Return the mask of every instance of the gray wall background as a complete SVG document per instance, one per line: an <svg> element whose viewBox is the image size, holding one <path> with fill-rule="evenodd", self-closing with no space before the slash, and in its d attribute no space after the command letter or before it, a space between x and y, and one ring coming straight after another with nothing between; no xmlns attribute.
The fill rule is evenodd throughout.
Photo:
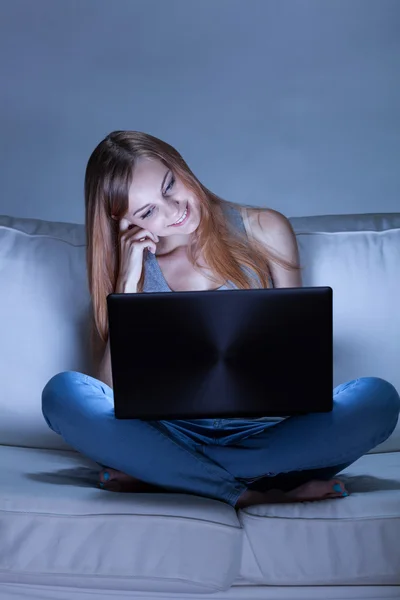
<svg viewBox="0 0 400 600"><path fill-rule="evenodd" d="M85 164L95 145L112 129L146 130L177 147L199 178L217 193L236 202L276 208L288 216L400 211L400 0L1 0L0 51L1 185L0 214L64 221L84 222L83 183Z"/></svg>

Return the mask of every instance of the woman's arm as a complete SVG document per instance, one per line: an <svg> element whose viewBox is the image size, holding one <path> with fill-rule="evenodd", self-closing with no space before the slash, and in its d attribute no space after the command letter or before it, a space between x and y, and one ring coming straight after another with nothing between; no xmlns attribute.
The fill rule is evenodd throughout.
<svg viewBox="0 0 400 600"><path fill-rule="evenodd" d="M111 364L110 344L109 337L106 344L102 341L96 329L94 322L92 322L92 342L93 372L93 376L112 388L113 386Z"/></svg>
<svg viewBox="0 0 400 600"><path fill-rule="evenodd" d="M113 389L112 372L111 362L110 341L109 335L106 343L101 339L95 325L94 319L92 319L92 347L95 377ZM137 284L132 285L129 281L125 282L122 278L117 280L115 288L115 293L136 293L137 289Z"/></svg>
<svg viewBox="0 0 400 600"><path fill-rule="evenodd" d="M106 345L103 356L98 369L98 373L97 378L103 382L111 388L113 388L112 373L111 364L110 343L109 338Z"/></svg>
<svg viewBox="0 0 400 600"><path fill-rule="evenodd" d="M277 256L297 265L299 265L299 252L296 237L292 227L288 219L280 213L271 209L247 209L248 221L249 227L254 238L269 249ZM269 265L274 287L302 287L301 270L288 270L280 266L274 262Z"/></svg>

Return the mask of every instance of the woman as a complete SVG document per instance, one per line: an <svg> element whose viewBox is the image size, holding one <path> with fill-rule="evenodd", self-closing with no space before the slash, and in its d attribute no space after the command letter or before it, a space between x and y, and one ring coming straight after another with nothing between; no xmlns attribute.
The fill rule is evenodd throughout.
<svg viewBox="0 0 400 600"><path fill-rule="evenodd" d="M400 403L399 396L391 384L379 378L362 378L342 384L333 390L334 406L332 413L309 414L280 419L238 419L154 421L115 420L114 413L106 302L107 295L112 292L125 293L263 287L301 287L298 249L294 233L287 219L275 210L240 207L222 200L202 185L175 149L150 135L129 131L116 131L107 136L92 153L86 169L85 186L88 277L94 315L94 351L97 357L98 369L96 378L77 372L66 372L55 375L44 388L42 398L43 414L50 428L78 451L105 467L100 474L100 488L116 491L170 491L197 494L220 500L239 508L255 504L339 498L349 495L343 483L333 476L390 436L397 423ZM135 352L140 352L140 339L132 339L132 362ZM268 368L266 364L265 385L268 389Z"/></svg>

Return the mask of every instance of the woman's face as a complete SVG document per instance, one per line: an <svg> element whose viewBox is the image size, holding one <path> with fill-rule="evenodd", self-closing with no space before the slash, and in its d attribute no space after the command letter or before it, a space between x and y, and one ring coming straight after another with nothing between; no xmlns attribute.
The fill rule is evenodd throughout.
<svg viewBox="0 0 400 600"><path fill-rule="evenodd" d="M160 237L175 235L188 235L192 233L198 228L200 221L200 209L198 201L191 191L187 189L181 181L160 161L148 158L141 158L136 162L131 186L129 192L129 207L125 217L129 223L148 230Z"/></svg>

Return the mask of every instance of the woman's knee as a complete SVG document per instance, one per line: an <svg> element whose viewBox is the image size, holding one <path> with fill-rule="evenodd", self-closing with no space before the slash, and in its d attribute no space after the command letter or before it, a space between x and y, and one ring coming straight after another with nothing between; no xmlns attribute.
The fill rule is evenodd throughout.
<svg viewBox="0 0 400 600"><path fill-rule="evenodd" d="M400 409L400 397L396 389L391 383L384 379L376 377L364 377L359 380L359 384L365 388L365 396L366 402L372 410L372 417L375 417L377 423L381 423L385 427L395 427L398 420Z"/></svg>
<svg viewBox="0 0 400 600"><path fill-rule="evenodd" d="M49 427L58 433L55 416L65 409L65 405L71 402L76 394L77 385L87 376L79 372L73 371L65 371L54 375L46 384L42 392L42 413Z"/></svg>

